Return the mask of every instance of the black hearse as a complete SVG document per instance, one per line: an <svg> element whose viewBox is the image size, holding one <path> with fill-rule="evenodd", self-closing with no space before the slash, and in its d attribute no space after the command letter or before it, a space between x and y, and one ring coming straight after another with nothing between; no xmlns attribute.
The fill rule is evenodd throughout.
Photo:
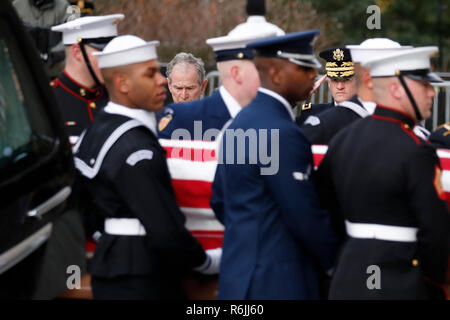
<svg viewBox="0 0 450 320"><path fill-rule="evenodd" d="M0 7L0 298L17 299L40 298L35 295L37 277L44 258L42 251L51 233L54 223L62 213L68 197L71 193L74 175L74 169L71 150L55 100L36 50L29 36L9 1L3 1Z"/></svg>

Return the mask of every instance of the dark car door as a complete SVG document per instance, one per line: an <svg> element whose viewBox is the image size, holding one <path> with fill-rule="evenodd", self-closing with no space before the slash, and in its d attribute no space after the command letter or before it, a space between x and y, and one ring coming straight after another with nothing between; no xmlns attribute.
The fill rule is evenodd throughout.
<svg viewBox="0 0 450 320"><path fill-rule="evenodd" d="M71 149L60 118L54 96L50 89L43 68L31 41L9 1L5 1L0 8L0 297L17 298L28 298L33 286L34 269L40 260L36 253L52 232L52 223L61 214L67 198L71 194L74 172Z"/></svg>

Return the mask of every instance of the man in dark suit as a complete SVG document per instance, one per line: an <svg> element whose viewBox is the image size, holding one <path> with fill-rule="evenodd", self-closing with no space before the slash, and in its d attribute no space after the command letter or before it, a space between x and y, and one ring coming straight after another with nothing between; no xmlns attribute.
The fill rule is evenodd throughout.
<svg viewBox="0 0 450 320"><path fill-rule="evenodd" d="M171 104L165 108L165 115L159 122L158 126L160 142L168 153L168 163L179 206L186 215L188 220L187 225L206 248L220 247L222 243L223 227L215 218L209 204L211 193L211 187L217 163L217 156L213 154L216 148L216 139L220 131L228 121L236 116L256 95L260 82L256 68L252 61L253 51L244 47L248 42L258 39L284 33L281 29L265 21L264 16L259 15L264 12L260 6L264 1L249 1L249 20L238 25L225 36L208 39L207 44L211 46L215 54L221 85L211 96L198 100L185 103ZM207 154L207 158L200 156L202 167L197 169L200 160L195 158L196 154ZM177 155L175 148L183 148L184 154Z"/></svg>
<svg viewBox="0 0 450 320"><path fill-rule="evenodd" d="M163 149L157 139L155 112L163 107L166 79L160 72L156 51L157 41L146 42L136 36L126 35L113 39L97 57L111 100L85 132L75 147L75 164L80 174L81 183L95 214L104 219L104 232L99 240L90 269L94 299L184 299L185 295L181 283L182 274L191 269L208 274L217 273L221 249L205 252L199 243L185 228L185 218L176 204Z"/></svg>
<svg viewBox="0 0 450 320"><path fill-rule="evenodd" d="M261 80L261 86L255 99L239 113L225 131L221 142L219 162L213 186L212 206L217 217L225 226L223 257L219 279L219 299L320 299L318 273L331 268L336 251L336 237L331 227L328 212L321 210L311 179L312 159L310 145L296 124L292 109L296 102L308 95L314 84L316 68L321 66L314 57L312 43L320 31L312 30L251 42L248 47L255 50L255 61Z"/></svg>
<svg viewBox="0 0 450 320"><path fill-rule="evenodd" d="M356 94L356 84L354 78L354 67L349 50L345 48L330 48L319 53L319 56L326 61L327 81L329 90L331 91L332 99L331 103L319 104L304 103L301 108L301 112L296 121L300 126L309 116L314 115L329 109L342 102L348 100Z"/></svg>
<svg viewBox="0 0 450 320"><path fill-rule="evenodd" d="M429 81L440 81L438 77L430 71L430 55L437 51L437 46L399 50L387 56L376 56L362 64L370 68L375 100L377 104L374 114L357 121L338 132L331 141L328 151L318 169L316 179L321 200L330 211L341 233L349 238L344 242L331 284L329 298L335 299L429 299L426 283L444 283L449 255L448 240L450 229L450 220L441 181L441 167L435 150L428 141L417 136L412 129L417 123L431 116L432 99L436 94Z"/></svg>

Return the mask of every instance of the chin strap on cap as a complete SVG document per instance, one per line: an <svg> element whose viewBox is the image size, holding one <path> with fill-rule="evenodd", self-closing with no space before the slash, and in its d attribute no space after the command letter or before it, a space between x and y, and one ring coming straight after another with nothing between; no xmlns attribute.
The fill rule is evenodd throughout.
<svg viewBox="0 0 450 320"><path fill-rule="evenodd" d="M409 99L410 101L416 116L417 122L419 122L423 120L423 118L412 95L404 79L404 77L401 72L402 71L397 70L396 72L396 76L397 76Z"/></svg>

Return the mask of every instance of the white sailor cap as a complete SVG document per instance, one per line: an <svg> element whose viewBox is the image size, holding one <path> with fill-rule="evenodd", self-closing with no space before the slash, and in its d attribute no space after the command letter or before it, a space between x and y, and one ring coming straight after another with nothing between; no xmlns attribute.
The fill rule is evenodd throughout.
<svg viewBox="0 0 450 320"><path fill-rule="evenodd" d="M362 64L369 59L376 57L380 57L394 53L399 50L410 49L413 47L411 46L402 46L397 42L387 38L372 38L364 41L359 45L347 45L346 48L350 50L352 61L358 63Z"/></svg>
<svg viewBox="0 0 450 320"><path fill-rule="evenodd" d="M371 77L389 77L402 75L419 81L442 82L441 78L431 71L430 64L430 56L438 52L438 48L435 46L430 46L426 47L420 47L402 50L398 50L390 54L379 57L375 57L369 60L365 61L362 65L370 68L370 73Z"/></svg>
<svg viewBox="0 0 450 320"><path fill-rule="evenodd" d="M89 16L83 17L58 25L52 27L51 30L63 33L62 38L64 45L71 45L76 43L83 42L98 49L104 48L108 42L118 35L117 26L120 21L124 19L124 14L111 14L113 15L97 16Z"/></svg>
<svg viewBox="0 0 450 320"><path fill-rule="evenodd" d="M148 42L134 35L121 35L111 40L101 52L94 52L93 54L97 56L99 69L128 65L153 60L158 58L156 48L159 44L159 41L152 41Z"/></svg>
<svg viewBox="0 0 450 320"><path fill-rule="evenodd" d="M228 60L245 59L253 59L253 50L245 47L249 42L264 38L280 35L285 35L284 31L273 24L267 22L263 16L250 16L246 22L238 25L225 36L207 39L206 43L212 47L216 55L216 61L219 62Z"/></svg>

